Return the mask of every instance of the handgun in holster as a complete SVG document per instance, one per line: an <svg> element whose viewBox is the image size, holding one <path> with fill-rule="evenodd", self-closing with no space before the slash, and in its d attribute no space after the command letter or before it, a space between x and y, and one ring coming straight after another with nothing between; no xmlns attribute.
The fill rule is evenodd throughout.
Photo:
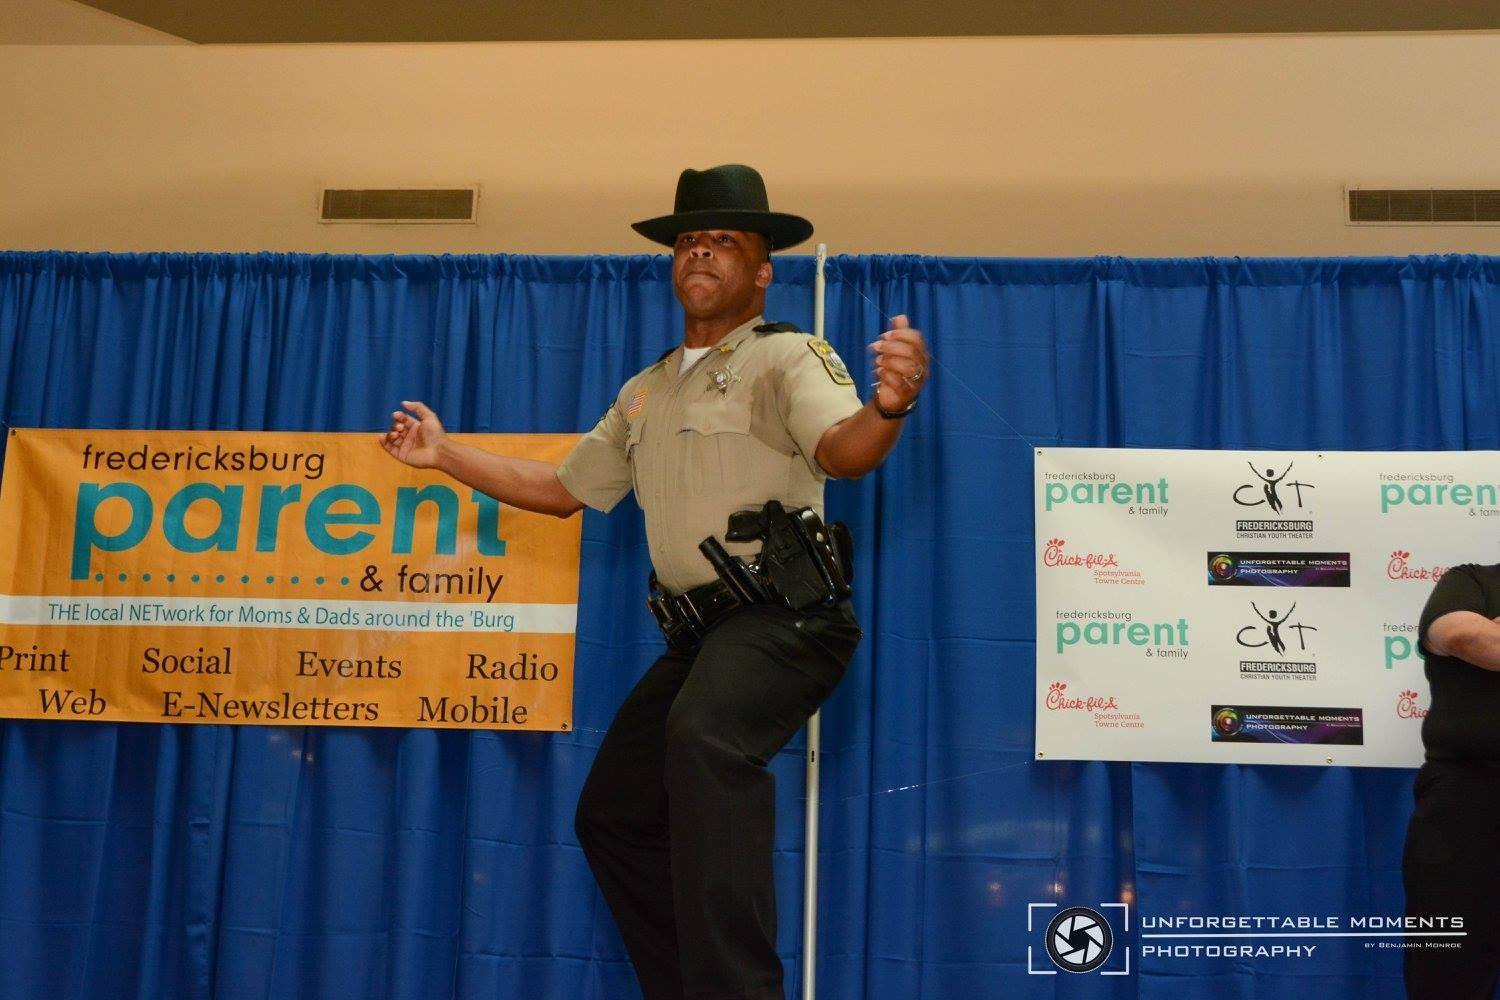
<svg viewBox="0 0 1500 1000"><path fill-rule="evenodd" d="M748 567L726 555L715 539L706 539L702 549L713 543L732 565L721 565L721 560L708 556L722 579L737 590L744 586L759 598L746 603L764 603L766 596L798 612L818 605L831 606L850 597L852 573L852 540L846 526L839 521L826 525L810 506L787 511L779 501L771 500L758 511L741 511L731 515L725 539L734 542L763 540L761 552Z"/></svg>

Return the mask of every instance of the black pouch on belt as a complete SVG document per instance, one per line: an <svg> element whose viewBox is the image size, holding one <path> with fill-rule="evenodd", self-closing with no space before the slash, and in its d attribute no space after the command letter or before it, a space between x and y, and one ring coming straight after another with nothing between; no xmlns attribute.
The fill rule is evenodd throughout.
<svg viewBox="0 0 1500 1000"><path fill-rule="evenodd" d="M691 619L681 601L676 601L661 588L654 572L650 575L647 605L663 634L670 648L681 650L690 650L696 647L701 637L701 623Z"/></svg>

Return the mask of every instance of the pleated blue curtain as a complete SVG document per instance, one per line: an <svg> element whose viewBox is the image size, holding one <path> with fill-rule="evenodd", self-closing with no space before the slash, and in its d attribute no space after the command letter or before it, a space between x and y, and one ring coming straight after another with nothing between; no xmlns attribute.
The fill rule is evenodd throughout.
<svg viewBox="0 0 1500 1000"><path fill-rule="evenodd" d="M1297 449L1500 448L1496 342L1500 260L1470 257L1337 260L1043 261L868 257L829 261L828 334L855 372L869 372L864 345L899 311L927 332L939 364L898 449L876 476L829 486L829 509L856 529L858 606L868 637L825 713L818 994L831 1000L988 997L1400 997L1398 958L1340 947L1300 966L1202 959L1115 978L1026 976L1026 902L1128 898L1149 912L1400 913L1400 844L1408 812L1411 771L1034 762L1032 448L1046 445ZM660 645L641 602L647 561L639 515L627 504L608 517L585 513L574 734L551 734L0 721L0 930L7 944L0 997L630 998L634 981L570 829L574 799L613 710ZM662 257L355 257L0 253L0 416L11 426L378 431L399 399L428 401L454 431L582 431L593 424L623 380L677 341L681 326ZM780 941L792 989L799 980L802 763L794 748L778 757ZM810 325L812 262L779 259L767 315Z"/></svg>

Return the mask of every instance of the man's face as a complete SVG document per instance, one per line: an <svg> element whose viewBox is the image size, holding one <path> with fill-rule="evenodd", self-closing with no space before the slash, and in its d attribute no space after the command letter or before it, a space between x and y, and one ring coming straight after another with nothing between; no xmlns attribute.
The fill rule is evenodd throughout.
<svg viewBox="0 0 1500 1000"><path fill-rule="evenodd" d="M705 230L678 234L673 251L673 283L675 292L687 315L696 320L734 319L754 312L772 277L772 267L767 257L766 240L760 234L734 230Z"/></svg>

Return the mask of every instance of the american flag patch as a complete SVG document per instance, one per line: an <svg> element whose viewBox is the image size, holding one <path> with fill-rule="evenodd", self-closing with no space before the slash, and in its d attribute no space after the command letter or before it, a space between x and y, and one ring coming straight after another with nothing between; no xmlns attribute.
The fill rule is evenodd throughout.
<svg viewBox="0 0 1500 1000"><path fill-rule="evenodd" d="M647 396L647 390L642 389L632 396L627 406L626 415L627 419L633 420L642 410Z"/></svg>

